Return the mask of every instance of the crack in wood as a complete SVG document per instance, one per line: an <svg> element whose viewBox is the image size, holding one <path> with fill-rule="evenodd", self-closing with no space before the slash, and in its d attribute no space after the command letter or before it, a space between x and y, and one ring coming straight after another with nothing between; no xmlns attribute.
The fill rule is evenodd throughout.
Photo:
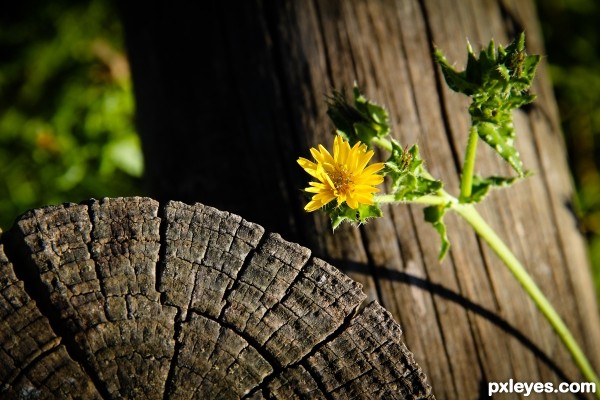
<svg viewBox="0 0 600 400"><path fill-rule="evenodd" d="M445 86L435 63L432 58L430 61L434 77L435 85L438 96L438 106L440 110L445 133L448 139L456 171L461 171L462 167L461 156L460 158L461 151L457 148L458 144L453 138L450 122L451 118L445 105ZM431 25L431 19L429 18L425 0L417 0L422 17L424 23L430 54L434 54L435 49L434 44L435 42L433 33L434 29ZM417 90L416 87L411 93L416 94ZM418 106L416 109L419 110Z"/></svg>
<svg viewBox="0 0 600 400"><path fill-rule="evenodd" d="M348 314L340 326L314 346L314 347L299 360L290 364L285 366L279 364L279 368L275 370L261 381L259 385L245 396L242 399L250 399L256 392L268 390L271 383L285 370L290 370L302 366L310 375L321 392L328 400L331 399L322 383L312 371L306 361L315 354L321 348L345 331L357 313L359 309L363 308L363 305L366 300L365 298L361 303L356 305L354 309Z"/></svg>
<svg viewBox="0 0 600 400"><path fill-rule="evenodd" d="M179 355L181 349L182 343L179 339L181 333L182 325L182 312L179 308L174 321L174 330L173 334L174 346L173 356L172 356L167 376L165 380L164 390L162 398L163 400L167 400L170 398L170 394L173 390L174 381L174 377L175 371L178 365L178 361ZM161 235L161 240L163 237ZM162 299L161 302L162 305Z"/></svg>
<svg viewBox="0 0 600 400"><path fill-rule="evenodd" d="M240 284L240 277L244 275L248 268L250 262L259 250L263 247L269 236L266 234L262 234L257 243L255 248L250 251L246 256L241 266L236 275L233 283L230 287L226 289L223 295L222 299L225 303L221 310L217 319L222 321L226 312L230 305L229 296L239 288Z"/></svg>
<svg viewBox="0 0 600 400"><path fill-rule="evenodd" d="M99 395L105 400L111 399L106 387L89 364L85 352L81 350L69 328L63 322L63 318L57 309L53 307L47 288L42 282L40 275L40 271L29 257L30 249L26 247L25 233L20 229L18 221L10 230L2 234L2 241L6 246L5 252L8 259L15 267L14 271L16 276L24 285L24 289L28 296L34 301L42 315L46 318L53 333L61 342L70 358L86 373ZM41 232L42 228L35 210L24 215L21 219L28 218L33 219L37 230ZM28 367L33 368L34 363ZM43 359L38 356L38 360Z"/></svg>
<svg viewBox="0 0 600 400"><path fill-rule="evenodd" d="M263 234L261 228L233 215L199 205L170 204L180 210L172 214L151 199L132 198L95 200L79 205L51 207L24 216L20 226L1 238L11 247L10 258L22 265L17 276L34 296L40 310L64 345L56 345L21 363L20 375L3 384L9 386L34 372L38 375L41 366L61 356L62 348L89 378L100 397L131 396L161 387L151 395L164 400L177 397L187 390L211 393L218 397L250 397L274 393L280 396L303 376L309 377L312 371L302 365L340 336L353 322L353 317L362 307L365 297L359 285L322 260L310 257L310 251L275 234ZM187 266L196 269L195 282L202 268L228 272L232 266L229 262L238 263L233 283L218 296L225 303L219 313L193 305L190 301L196 291L188 291L190 297L178 305L170 290L183 290L183 286L170 287L164 275L174 258L171 225L175 218L195 215L193 210L201 210L199 219L189 219L190 241L180 255L199 262ZM86 289L97 294L97 310L80 298ZM320 382L316 381L299 389L323 396ZM249 301L255 302L246 318L238 314ZM244 287L251 290L252 297L243 296ZM200 252L193 252L195 246L209 246ZM202 223L217 229L202 231ZM187 280L187 286L198 284Z"/></svg>

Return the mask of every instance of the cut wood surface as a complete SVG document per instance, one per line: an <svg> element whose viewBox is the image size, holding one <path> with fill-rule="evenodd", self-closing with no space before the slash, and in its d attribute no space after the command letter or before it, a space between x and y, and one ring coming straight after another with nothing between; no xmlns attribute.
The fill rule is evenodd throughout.
<svg viewBox="0 0 600 400"><path fill-rule="evenodd" d="M108 198L33 210L20 217L11 230L1 235L0 252L0 398L17 399L218 399L369 398L432 399L431 388L402 340L400 327L379 304L367 300L360 285L327 263L311 255L310 251L238 216L199 204L189 205L179 202L160 204L150 198Z"/></svg>
<svg viewBox="0 0 600 400"><path fill-rule="evenodd" d="M333 127L326 114L325 96L333 89L350 88L355 80L368 97L385 106L391 115L393 136L404 146L417 143L430 173L445 182L447 191L456 196L469 127L468 98L448 90L432 57L436 45L458 69L465 66L467 38L476 51L492 39L504 45L524 30L529 54L545 54L533 0L283 0L273 1L249 0L232 7L228 2L140 8L124 5L124 17L151 198L197 201L241 215L308 248L361 283L369 299L377 299L402 326L406 343L427 375L436 397L444 399L472 399L485 396L488 381L558 382L584 380L559 339L512 276L467 225L451 214L446 217L452 250L442 265L438 262L439 240L435 231L423 222L421 206L385 206L384 216L358 229L346 225L333 234L325 215L301 211L307 200L301 192L309 178L296 163L297 157L310 157L309 148L322 144L331 149ZM598 372L600 368L600 323L585 246L573 212L573 194L555 101L548 76L547 60L544 56L531 91L539 96L533 105L515 113L517 145L525 165L534 175L508 189L497 190L477 208L519 258L564 319ZM485 175L511 174L484 144L478 148L477 174ZM552 394L537 394L537 398L557 398ZM380 162L388 155L378 154Z"/></svg>

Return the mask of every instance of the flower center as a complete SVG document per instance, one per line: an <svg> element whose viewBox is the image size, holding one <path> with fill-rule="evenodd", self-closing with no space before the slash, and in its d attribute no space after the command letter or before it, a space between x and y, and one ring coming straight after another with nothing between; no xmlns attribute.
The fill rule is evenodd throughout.
<svg viewBox="0 0 600 400"><path fill-rule="evenodd" d="M345 166L339 166L329 175L334 185L336 190L340 193L346 195L350 193L353 188L354 184L352 175Z"/></svg>

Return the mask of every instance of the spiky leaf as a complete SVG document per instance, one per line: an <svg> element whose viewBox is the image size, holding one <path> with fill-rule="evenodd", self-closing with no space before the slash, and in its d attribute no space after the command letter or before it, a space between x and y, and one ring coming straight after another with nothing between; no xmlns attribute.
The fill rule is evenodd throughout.
<svg viewBox="0 0 600 400"><path fill-rule="evenodd" d="M440 247L440 251L438 257L439 260L442 261L446 255L450 247L450 243L448 237L447 238L446 226L443 220L444 215L448 206L446 205L434 205L424 208L424 215L425 221L431 223L440 236L441 242Z"/></svg>
<svg viewBox="0 0 600 400"><path fill-rule="evenodd" d="M361 203L357 209L351 209L345 202L338 206L335 202L331 202L324 207L324 210L330 217L333 230L337 229L341 223L345 221L355 225L366 223L370 218L381 217L383 214L381 210L377 204L370 205L362 204Z"/></svg>
<svg viewBox="0 0 600 400"><path fill-rule="evenodd" d="M414 145L409 149L405 149L396 141L392 140L392 149L391 154L385 165L384 174L392 178L392 192L397 200L402 201L409 201L425 195L433 194L442 189L442 185L441 181L432 179L426 172L423 166L423 162L420 156L418 146Z"/></svg>
<svg viewBox="0 0 600 400"><path fill-rule="evenodd" d="M515 132L512 124L508 125L500 125L488 122L480 122L474 125L480 138L497 152L504 160L508 162L515 171L522 177L524 174L522 162L519 154L514 145Z"/></svg>
<svg viewBox="0 0 600 400"><path fill-rule="evenodd" d="M489 45L481 50L478 58L474 53L470 43L467 47L468 52L467 65L465 71L458 71L451 66L440 51L436 49L435 58L440 66L445 79L449 87L453 90L472 97L472 103L469 108L473 125L477 130L480 138L489 145L522 177L524 173L518 153L514 146L515 131L513 125L512 110L532 102L536 98L528 92L532 82L536 69L541 57L537 55L530 56L525 53L525 37L522 33L505 48L501 46L495 47L494 40L490 41Z"/></svg>
<svg viewBox="0 0 600 400"><path fill-rule="evenodd" d="M388 112L382 107L368 100L360 91L356 85L353 90L353 103L350 102L343 91L336 91L328 98L328 108L327 112L335 126L338 133L352 145L359 141L366 144L371 148L371 142L373 138L387 136L390 131Z"/></svg>
<svg viewBox="0 0 600 400"><path fill-rule="evenodd" d="M510 186L522 178L520 177L504 177L492 176L484 178L480 176L476 175L473 177L472 192L471 196L468 200L469 202L474 203L480 202L488 193L492 188L505 187ZM527 171L524 176L530 176Z"/></svg>

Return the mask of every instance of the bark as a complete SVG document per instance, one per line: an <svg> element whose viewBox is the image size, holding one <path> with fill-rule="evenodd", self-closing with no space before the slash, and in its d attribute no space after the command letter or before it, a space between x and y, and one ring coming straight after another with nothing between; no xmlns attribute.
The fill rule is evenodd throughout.
<svg viewBox="0 0 600 400"><path fill-rule="evenodd" d="M377 299L403 327L406 341L439 398L473 398L485 393L488 381L583 381L560 341L514 279L467 225L450 215L447 220L453 250L441 266L437 260L439 240L432 228L423 224L420 206L384 207L385 216L358 229L345 227L332 234L325 218L317 213L307 215L301 211L306 200L300 192L308 180L295 162L298 156L309 157L308 148L317 144L332 145L332 124L327 120L324 96L333 88L350 88L355 80L369 97L386 106L393 119L393 134L403 144L418 143L431 174L444 181L449 192L458 194L458 179L468 131L467 99L447 89L432 58L434 44L461 67L466 61L466 38L477 48L493 39L506 45L521 29L526 32L528 53L545 54L533 1L493 0L285 1L246 1L236 5L184 6L135 10L125 7L124 12L138 103L140 129L143 136L151 194L157 198L199 201L242 215L307 247L361 283L370 299ZM478 209L523 262L569 326L598 371L600 367L600 324L585 247L572 211L573 190L558 121L557 111L544 59L532 90L539 97L532 106L515 113L518 144L525 166L536 175L509 189L496 191ZM490 150L480 145L477 163L481 175L510 173Z"/></svg>
<svg viewBox="0 0 600 400"><path fill-rule="evenodd" d="M311 255L310 251L237 216L201 204L189 205L178 202L158 203L150 198L139 198L95 200L34 210L22 216L0 242L0 359L7 368L0 370L0 395L4 398L203 399L278 398L384 398L433 399L425 377L401 339L401 330L388 312L375 302L365 303L366 296L358 284L327 263Z"/></svg>

